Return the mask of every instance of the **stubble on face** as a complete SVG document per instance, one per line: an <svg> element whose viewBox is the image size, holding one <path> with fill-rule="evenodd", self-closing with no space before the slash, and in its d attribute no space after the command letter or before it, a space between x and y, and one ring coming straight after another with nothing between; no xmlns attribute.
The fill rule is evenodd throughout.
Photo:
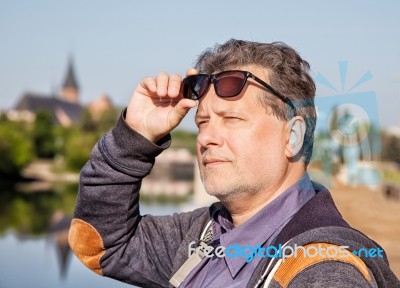
<svg viewBox="0 0 400 288"><path fill-rule="evenodd" d="M209 195L214 196L221 201L231 201L254 195L263 190L268 185L267 181L263 181L261 180L250 183L246 180L245 174L250 173L255 173L259 169L263 169L260 167L254 167L254 172L247 171L247 173L244 173L239 167L237 161L228 157L224 158L231 160L223 164L219 164L213 167L207 167L204 162L204 160L201 160L199 164L200 170L200 176L206 191ZM202 156L202 159L208 157L206 153L212 154L208 151Z"/></svg>
<svg viewBox="0 0 400 288"><path fill-rule="evenodd" d="M223 100L216 96L212 89L202 100L198 108L197 120L207 119L207 124L202 133L200 127L199 136L204 133L202 137L198 138L198 147L197 152L201 179L208 194L217 197L220 201L245 200L258 193L268 191L274 188L280 178L283 166L283 146L282 135L284 124L269 112L259 103L258 96L264 92L257 84L249 81L241 95L231 101ZM257 75L262 75L263 70L252 67L240 67ZM233 117L238 114L241 119L236 122L231 123L229 117L232 113L228 111L234 111ZM223 160L220 163L210 163L211 159Z"/></svg>

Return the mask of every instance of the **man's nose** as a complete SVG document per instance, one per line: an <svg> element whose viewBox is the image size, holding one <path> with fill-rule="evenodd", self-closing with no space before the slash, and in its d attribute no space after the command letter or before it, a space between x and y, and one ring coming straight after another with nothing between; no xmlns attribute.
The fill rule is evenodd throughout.
<svg viewBox="0 0 400 288"><path fill-rule="evenodd" d="M211 120L208 124L203 127L200 128L197 138L197 141L202 148L217 147L222 146L223 142L223 138L220 127L219 127L215 124L211 123Z"/></svg>

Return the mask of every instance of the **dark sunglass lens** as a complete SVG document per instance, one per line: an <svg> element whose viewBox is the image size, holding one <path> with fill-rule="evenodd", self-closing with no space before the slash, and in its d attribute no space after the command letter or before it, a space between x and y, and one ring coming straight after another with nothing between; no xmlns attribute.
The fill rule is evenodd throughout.
<svg viewBox="0 0 400 288"><path fill-rule="evenodd" d="M192 95L187 79L184 79L183 82L183 98L192 99Z"/></svg>
<svg viewBox="0 0 400 288"><path fill-rule="evenodd" d="M209 76L207 75L199 75L198 80L196 84L196 89L197 87L198 91L199 98L203 97L207 92L209 87Z"/></svg>
<svg viewBox="0 0 400 288"><path fill-rule="evenodd" d="M192 99L193 100L197 100L201 98L207 91L209 85L208 84L208 80L209 76L204 74L199 74L201 75L196 75L190 76L184 79L183 84L184 84L183 89L183 94L184 98Z"/></svg>
<svg viewBox="0 0 400 288"><path fill-rule="evenodd" d="M237 96L242 90L244 86L246 78L245 74L239 71L227 71L217 75L217 78L214 84L215 86L216 93L221 97L230 97Z"/></svg>

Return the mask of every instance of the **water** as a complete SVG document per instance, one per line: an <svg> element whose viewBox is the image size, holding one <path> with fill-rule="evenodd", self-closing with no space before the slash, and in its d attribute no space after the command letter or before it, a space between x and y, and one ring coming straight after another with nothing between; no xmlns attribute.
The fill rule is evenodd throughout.
<svg viewBox="0 0 400 288"><path fill-rule="evenodd" d="M94 287L103 288L134 287L115 280L99 276L84 266L76 257L69 248L67 241L67 237L69 225L73 211L76 197L77 185L58 185L51 190L32 193L15 191L13 185L7 185L1 184L0 189L0 288L47 287L61 287L65 288ZM177 204L141 204L141 214L164 215L179 211L181 207Z"/></svg>
<svg viewBox="0 0 400 288"><path fill-rule="evenodd" d="M8 233L0 239L0 265L1 269L0 274L0 287L8 288L35 287L66 287L127 287L129 286L114 280L99 276L88 269L70 252L66 263L63 264L54 243L51 243L47 238L41 237L30 239L19 239L12 233Z"/></svg>

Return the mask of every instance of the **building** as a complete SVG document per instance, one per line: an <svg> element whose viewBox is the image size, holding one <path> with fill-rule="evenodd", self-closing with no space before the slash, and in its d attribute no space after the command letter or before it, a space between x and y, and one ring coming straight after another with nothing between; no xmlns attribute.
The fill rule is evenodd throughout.
<svg viewBox="0 0 400 288"><path fill-rule="evenodd" d="M84 108L78 103L72 103L59 98L58 95L51 95L35 94L27 91L21 98L13 109L7 113L9 120L33 122L35 119L35 113L41 110L46 110L51 112L54 123L60 124L67 127L74 123L78 122L83 112Z"/></svg>
<svg viewBox="0 0 400 288"><path fill-rule="evenodd" d="M52 115L53 121L55 124L59 124L65 127L71 126L73 124L79 122L83 114L85 107L80 102L79 88L72 59L70 59L68 65L67 72L62 86L58 94L54 93L49 95L30 92L25 92L17 103L14 108L7 112L7 116L10 120L34 122L36 113L41 110L48 110ZM97 117L102 112L113 107L110 99L106 96L101 96L99 99L89 104L89 111L94 113L93 117Z"/></svg>
<svg viewBox="0 0 400 288"><path fill-rule="evenodd" d="M64 83L61 89L60 94L62 101L77 104L79 101L79 87L75 76L72 59L70 59L66 76Z"/></svg>
<svg viewBox="0 0 400 288"><path fill-rule="evenodd" d="M113 107L113 105L110 98L106 95L101 95L97 97L98 98L90 103L89 103L87 107L94 120L99 120L102 116L103 112L108 110Z"/></svg>

